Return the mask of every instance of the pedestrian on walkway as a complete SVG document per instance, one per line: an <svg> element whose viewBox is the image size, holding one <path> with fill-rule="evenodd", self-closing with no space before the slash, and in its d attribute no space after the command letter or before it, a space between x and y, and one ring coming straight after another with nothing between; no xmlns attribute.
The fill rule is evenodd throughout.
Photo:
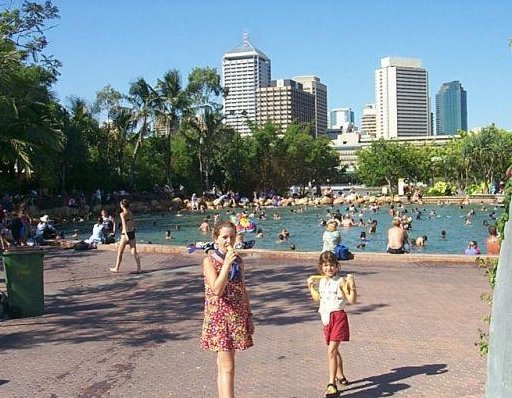
<svg viewBox="0 0 512 398"><path fill-rule="evenodd" d="M321 275L312 276L307 279L308 287L314 300L320 302L319 311L324 328L324 333L325 341L328 346L327 354L328 362L329 378L325 395L327 397L338 397L338 391L337 382L343 386L348 385L343 369L343 362L339 349L340 341L349 341L349 324L344 308L347 303L352 304L356 304L357 293L353 276L348 273L345 278L337 275L339 268L339 264L334 254L329 251L321 252L318 265L318 270ZM318 285L318 289L315 288L315 281L319 280Z"/></svg>
<svg viewBox="0 0 512 398"><path fill-rule="evenodd" d="M122 199L120 203L121 210L120 217L122 226L121 237L119 243L115 267L110 269L111 272L119 272L120 265L122 260L124 250L127 245L129 245L131 253L136 261L137 269L136 274L141 272L140 258L137 252L136 243L134 218L132 213L129 209L129 201L126 199Z"/></svg>
<svg viewBox="0 0 512 398"><path fill-rule="evenodd" d="M250 305L246 288L243 260L233 248L235 242L236 228L234 224L229 222L221 222L214 227L213 236L217 249L209 251L203 261L203 271L205 286L205 304L203 330L200 344L201 348L217 352L217 385L219 398L234 398L235 352L247 349L253 345L252 336L254 332L254 327Z"/></svg>

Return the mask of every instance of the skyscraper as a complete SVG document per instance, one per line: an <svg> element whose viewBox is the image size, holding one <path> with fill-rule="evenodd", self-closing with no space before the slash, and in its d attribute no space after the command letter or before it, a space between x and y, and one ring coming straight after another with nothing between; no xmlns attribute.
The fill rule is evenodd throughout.
<svg viewBox="0 0 512 398"><path fill-rule="evenodd" d="M257 90L261 87L265 87L270 84L271 76L271 63L269 58L261 51L253 46L249 40L248 34L244 33L242 45L223 55L222 74L223 87L229 91L224 100L224 111L226 123L234 128L241 133L245 134L250 132L246 119L256 121L257 111Z"/></svg>
<svg viewBox="0 0 512 398"><path fill-rule="evenodd" d="M346 132L352 128L354 123L354 113L352 108L334 108L329 113L329 129L341 130L340 129L344 132Z"/></svg>
<svg viewBox="0 0 512 398"><path fill-rule="evenodd" d="M376 117L376 130L377 138L383 138L387 139L412 136L427 136L431 134L429 97L428 88L428 75L426 70L420 66L422 60L390 57L381 59L381 68L375 71Z"/></svg>
<svg viewBox="0 0 512 398"><path fill-rule="evenodd" d="M364 108L362 113L361 122L361 126L360 130L362 135L367 135L371 137L376 137L376 113L374 104L367 104Z"/></svg>
<svg viewBox="0 0 512 398"><path fill-rule="evenodd" d="M326 133L327 127L327 86L320 82L320 78L313 76L301 76L292 78L297 82L302 84L303 90L314 95L315 97L315 119L316 123L315 128L315 136Z"/></svg>
<svg viewBox="0 0 512 398"><path fill-rule="evenodd" d="M272 80L269 86L259 88L257 95L257 121L260 124L270 121L280 126L283 133L291 123L310 123L314 130L315 120L315 99L313 94L304 91L301 84L289 79Z"/></svg>
<svg viewBox="0 0 512 398"><path fill-rule="evenodd" d="M458 130L462 130L467 131L468 127L467 122L467 97L466 92L459 81L450 81L452 82L443 83L436 95L436 135L452 135L457 134Z"/></svg>

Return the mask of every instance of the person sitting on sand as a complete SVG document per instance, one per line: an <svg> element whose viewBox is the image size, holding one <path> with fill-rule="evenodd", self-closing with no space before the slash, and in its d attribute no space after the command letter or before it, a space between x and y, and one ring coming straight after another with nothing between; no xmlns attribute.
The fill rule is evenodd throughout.
<svg viewBox="0 0 512 398"><path fill-rule="evenodd" d="M101 216L97 219L97 223L93 226L92 234L89 238L84 241L94 247L98 245L99 244L101 244L104 237L104 228L103 219Z"/></svg>

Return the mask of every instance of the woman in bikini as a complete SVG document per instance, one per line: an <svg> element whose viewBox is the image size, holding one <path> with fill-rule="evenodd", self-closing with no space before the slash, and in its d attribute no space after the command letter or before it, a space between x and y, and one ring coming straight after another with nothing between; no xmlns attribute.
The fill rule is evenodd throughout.
<svg viewBox="0 0 512 398"><path fill-rule="evenodd" d="M137 266L137 273L141 272L140 258L137 252L135 234L133 215L129 209L129 203L127 199L123 199L120 203L121 211L120 216L122 225L122 229L121 236L119 243L116 264L114 268L110 268L110 271L115 272L119 272L120 264L122 260L124 250L127 244L128 246L129 244L131 253L135 259Z"/></svg>

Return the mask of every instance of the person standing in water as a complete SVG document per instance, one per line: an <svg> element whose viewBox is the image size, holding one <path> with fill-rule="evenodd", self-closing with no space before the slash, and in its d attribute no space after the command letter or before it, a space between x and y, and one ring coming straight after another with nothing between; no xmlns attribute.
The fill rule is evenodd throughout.
<svg viewBox="0 0 512 398"><path fill-rule="evenodd" d="M136 273L140 273L141 271L140 258L137 252L135 233L135 227L133 215L129 208L129 201L126 199L122 199L120 203L121 211L120 216L122 227L115 267L109 269L110 271L115 273L119 272L120 265L122 260L124 250L127 245L129 245L131 253L136 261L137 268Z"/></svg>

